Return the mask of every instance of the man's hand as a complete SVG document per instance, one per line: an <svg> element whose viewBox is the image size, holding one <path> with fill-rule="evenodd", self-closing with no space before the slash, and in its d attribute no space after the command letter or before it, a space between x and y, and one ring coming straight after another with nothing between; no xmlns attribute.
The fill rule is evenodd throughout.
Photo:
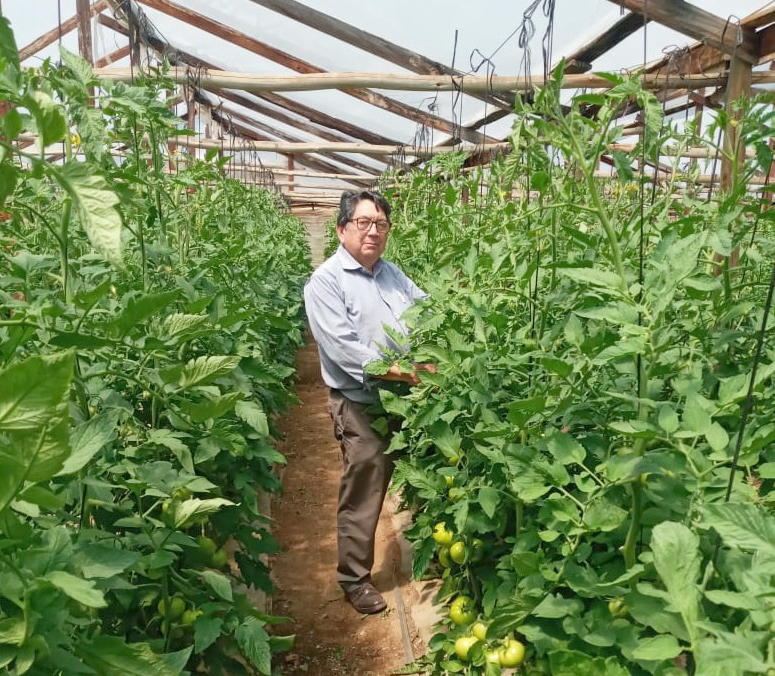
<svg viewBox="0 0 775 676"><path fill-rule="evenodd" d="M408 372L404 372L400 370L398 365L394 363L384 375L377 377L385 380L405 382L411 385L417 385L421 382L418 373L420 371L426 371L432 373L437 373L436 365L429 363L417 363L412 365L412 371Z"/></svg>

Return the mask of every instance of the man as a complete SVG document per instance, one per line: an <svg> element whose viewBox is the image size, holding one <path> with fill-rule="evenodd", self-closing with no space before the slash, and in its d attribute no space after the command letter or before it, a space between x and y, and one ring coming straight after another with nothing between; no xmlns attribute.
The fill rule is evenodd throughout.
<svg viewBox="0 0 775 676"><path fill-rule="evenodd" d="M371 426L374 418L366 409L379 400L379 385L363 371L366 365L383 357L379 346L401 349L385 332L384 324L406 336L407 330L399 318L413 302L426 295L393 264L381 259L391 225L389 219L391 207L379 193L364 190L343 192L335 228L341 246L313 275L305 287L305 304L310 327L318 345L323 379L330 389L329 405L336 437L341 446L343 461L337 520L338 548L338 580L349 602L361 613L378 613L385 609L386 602L371 582L376 526L392 472L392 460L385 452L390 440L379 435ZM401 373L395 364L382 379L418 384L417 370L434 370L432 365L419 364L412 373Z"/></svg>

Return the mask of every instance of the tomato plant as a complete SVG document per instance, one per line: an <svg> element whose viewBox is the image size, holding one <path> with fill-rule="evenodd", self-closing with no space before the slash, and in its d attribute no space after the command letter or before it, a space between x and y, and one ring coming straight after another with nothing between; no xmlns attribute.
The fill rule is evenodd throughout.
<svg viewBox="0 0 775 676"><path fill-rule="evenodd" d="M216 153L179 162L167 149L167 139L182 132L163 92L174 89L161 68L128 85L98 81L84 61L62 50L60 66L46 61L35 71L20 68L11 27L0 15L0 98L10 109L0 120L0 379L0 453L4 462L0 489L0 657L1 669L20 674L105 673L107 663L133 673L176 673L205 664L210 672L271 672L271 651L289 647L290 637L271 637L264 627L277 619L254 608L240 586L273 589L263 555L279 550L259 506L256 491L273 491L280 485L273 467L285 460L272 444L276 433L272 416L294 400L289 389L296 349L303 339L302 286L311 266L303 227L270 192L243 186L225 176ZM65 157L57 163L17 142L21 133L37 133L41 148L64 141ZM230 539L236 567L213 570L227 562L221 545ZM119 163L111 154L117 146L125 149Z"/></svg>
<svg viewBox="0 0 775 676"><path fill-rule="evenodd" d="M557 79L518 103L510 154L483 167L463 168L463 154L434 158L431 171L391 177L396 225L387 254L430 294L404 317L414 332L408 360L437 364L410 393L382 392L385 411L403 419L403 430L391 449L402 453L393 477L413 511L414 575L422 576L434 554L433 524L443 522L471 549L475 537L487 545L483 556L442 571L439 601L464 594L474 600L495 639L514 633L528 649L524 668L548 662L551 673L666 674L679 661L695 673L761 673L775 666L773 609L761 601L775 591L764 571L773 559L757 534L773 528L773 505L775 333L762 330L775 250L774 214L768 197L750 189L749 179L770 172L773 106L763 99L742 101L718 113L704 131L664 117L659 101L632 77L610 76L612 88L565 102L560 95ZM702 147L712 154L735 106L739 111L740 148L750 151L726 188L709 192L696 182L697 166L686 161L666 176L639 176L635 169L683 147ZM616 116L626 105L639 110L645 134L632 154L609 150L621 130ZM443 673L450 650L440 642L424 663L432 673ZM598 168L604 155L617 171L602 179ZM717 265L736 251L740 262ZM453 476L454 496L445 479Z"/></svg>

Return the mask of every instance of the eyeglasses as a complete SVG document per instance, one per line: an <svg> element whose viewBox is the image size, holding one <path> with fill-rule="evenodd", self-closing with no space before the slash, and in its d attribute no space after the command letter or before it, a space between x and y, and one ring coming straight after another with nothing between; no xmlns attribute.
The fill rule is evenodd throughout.
<svg viewBox="0 0 775 676"><path fill-rule="evenodd" d="M366 217L360 217L349 221L355 224L358 230L363 232L371 229L372 224L376 226L377 232L384 233L388 231L391 226L388 220L382 219L373 219Z"/></svg>

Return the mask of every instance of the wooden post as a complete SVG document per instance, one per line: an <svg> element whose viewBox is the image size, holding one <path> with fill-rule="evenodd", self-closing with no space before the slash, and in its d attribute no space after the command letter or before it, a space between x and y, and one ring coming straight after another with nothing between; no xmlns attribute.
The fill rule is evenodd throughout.
<svg viewBox="0 0 775 676"><path fill-rule="evenodd" d="M77 0L78 32L78 36L79 52L82 58L87 61L91 66L93 63L91 21L90 0Z"/></svg>
<svg viewBox="0 0 775 676"><path fill-rule="evenodd" d="M288 170L291 171L294 169L294 155L288 155ZM289 174L289 178L288 179L290 183L289 190L291 193L294 189L294 183L295 179L293 174Z"/></svg>
<svg viewBox="0 0 775 676"><path fill-rule="evenodd" d="M735 55L731 60L727 87L726 110L730 119L725 131L723 144L725 155L734 155L731 160L726 156L722 158L720 190L729 190L733 184L733 177L737 169L743 166L745 159L745 147L739 143L740 137L739 133L738 122L741 117L741 112L731 110L731 103L750 93L752 73L752 65ZM739 247L735 247L728 258L727 262L728 270L737 267L739 260ZM718 265L713 267L716 274L721 274L723 265ZM717 253L715 259L721 264L725 257Z"/></svg>
<svg viewBox="0 0 775 676"><path fill-rule="evenodd" d="M735 154L733 161L726 158L722 159L720 188L723 190L731 188L733 175L736 167L742 167L744 160L744 147L738 147L739 137L738 122L741 116L740 111L733 111L730 104L751 92L752 65L736 56L730 62L729 75L727 89L726 110L730 118L730 122L725 130L723 147L726 154Z"/></svg>

